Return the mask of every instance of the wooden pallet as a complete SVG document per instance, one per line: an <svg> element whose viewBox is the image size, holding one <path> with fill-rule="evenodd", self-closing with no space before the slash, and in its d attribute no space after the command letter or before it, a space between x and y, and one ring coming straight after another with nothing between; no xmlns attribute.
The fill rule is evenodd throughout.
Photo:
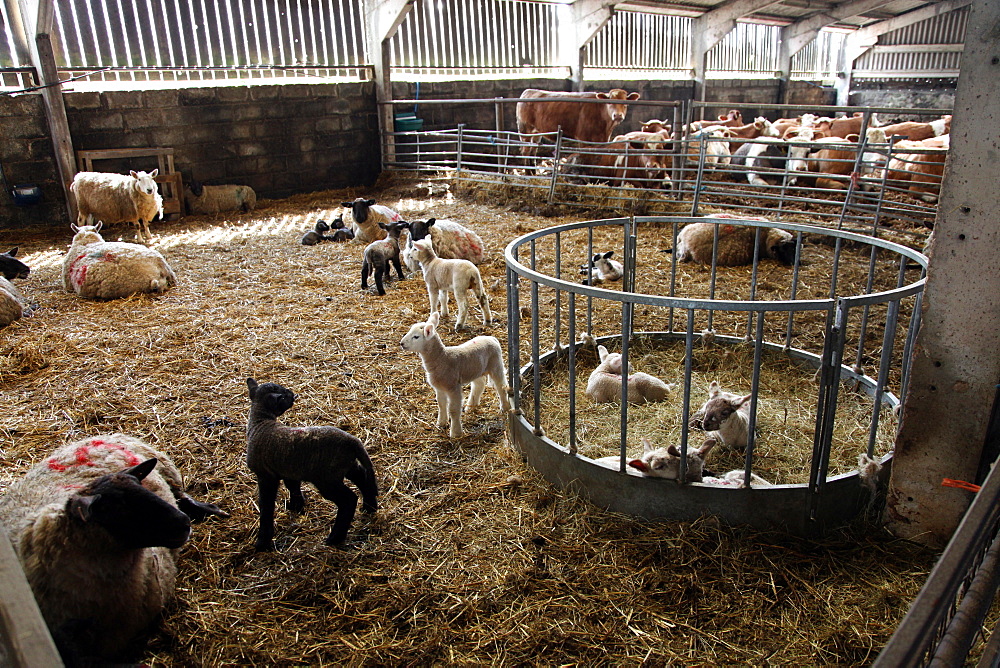
<svg viewBox="0 0 1000 668"><path fill-rule="evenodd" d="M161 193L163 200L163 218L182 215L183 211L182 202L183 186L181 173L174 169L174 148L130 148L128 149L80 150L76 152L78 171L96 171L93 164L95 160L154 157L158 160L158 175L154 179L161 187Z"/></svg>

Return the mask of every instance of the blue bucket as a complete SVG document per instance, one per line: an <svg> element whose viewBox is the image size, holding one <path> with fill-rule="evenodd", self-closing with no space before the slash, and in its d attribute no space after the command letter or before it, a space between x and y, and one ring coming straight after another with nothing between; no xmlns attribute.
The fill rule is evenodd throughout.
<svg viewBox="0 0 1000 668"><path fill-rule="evenodd" d="M15 205L20 206L29 206L34 205L40 202L42 198L42 191L39 186L32 184L15 185L12 190L12 194Z"/></svg>

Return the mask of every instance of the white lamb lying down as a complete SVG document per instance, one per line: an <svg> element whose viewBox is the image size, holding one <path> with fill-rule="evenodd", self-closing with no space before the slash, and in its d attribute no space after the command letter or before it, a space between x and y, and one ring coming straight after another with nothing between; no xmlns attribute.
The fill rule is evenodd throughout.
<svg viewBox="0 0 1000 668"><path fill-rule="evenodd" d="M138 293L162 293L176 283L176 276L161 254L157 251L138 244L119 242L106 242L99 233L101 223L96 226L71 226L76 233L63 262L62 279L64 289L90 299L115 299Z"/></svg>
<svg viewBox="0 0 1000 668"><path fill-rule="evenodd" d="M727 448L745 448L748 444L751 394L742 396L727 392L723 392L718 382L712 381L709 387L709 398L690 420L689 427L712 433L720 439Z"/></svg>
<svg viewBox="0 0 1000 668"><path fill-rule="evenodd" d="M596 285L608 281L616 281L621 279L623 275L623 266L621 262L611 259L614 251L609 251L605 253L596 253L592 259L593 269L587 264L581 265L580 274L584 276L590 275L590 285ZM586 277L582 282L587 285Z"/></svg>
<svg viewBox="0 0 1000 668"><path fill-rule="evenodd" d="M641 457L627 461L627 465L641 472L643 476L677 480L680 474L680 447L673 445L663 448L653 448L648 439L642 438L644 451ZM686 482L698 482L715 486L743 488L745 475L743 470L732 470L721 476L705 475L705 462L710 450L718 444L718 439L708 437L698 449L693 449L688 445L687 460ZM599 464L608 468L619 469L619 456L608 456L594 461ZM751 472L751 485L764 486L771 486L770 482Z"/></svg>
<svg viewBox="0 0 1000 668"><path fill-rule="evenodd" d="M427 322L413 324L400 343L401 349L419 353L428 382L434 390L438 404L438 426L442 428L450 426L450 438L458 438L465 435L461 422L462 404L462 390L465 385L472 385L465 409L478 407L487 382L493 386L505 415L510 409L502 350L498 338L491 336L478 336L457 346L444 346L437 332L439 313L433 312Z"/></svg>
<svg viewBox="0 0 1000 668"><path fill-rule="evenodd" d="M622 364L620 353L609 353L605 346L598 345L600 363L591 373L585 393L590 400L596 403L612 403L621 400ZM638 372L629 374L627 380L628 402L638 404L663 401L667 398L673 386L649 374Z"/></svg>

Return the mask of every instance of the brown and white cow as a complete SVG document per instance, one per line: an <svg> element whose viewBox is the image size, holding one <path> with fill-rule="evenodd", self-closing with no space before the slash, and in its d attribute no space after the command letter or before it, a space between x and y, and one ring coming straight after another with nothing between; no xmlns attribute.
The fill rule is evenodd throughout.
<svg viewBox="0 0 1000 668"><path fill-rule="evenodd" d="M629 93L621 89L613 89L608 92L593 92L571 93L533 89L525 89L520 96L521 100L553 98L605 99L607 103L579 103L572 100L556 100L540 102L519 102L516 107L518 132L529 140L532 144L522 147L522 155L533 155L541 138L538 134L555 132L561 127L563 136L585 142L608 142L615 128L623 122L629 106L621 102L637 100L641 95L637 92Z"/></svg>
<svg viewBox="0 0 1000 668"><path fill-rule="evenodd" d="M906 121L881 127L885 132L887 137L898 136L903 136L912 141L920 141L944 135L950 134L951 115L947 115L930 123Z"/></svg>
<svg viewBox="0 0 1000 668"><path fill-rule="evenodd" d="M931 153L897 153L889 163L887 177L891 185L907 187L911 196L931 203L936 202L938 198L950 141L950 134L940 135L919 141L902 140L894 144L894 149L933 149Z"/></svg>
<svg viewBox="0 0 1000 668"><path fill-rule="evenodd" d="M666 154L659 155L653 152L662 152L671 138L666 131L657 133L637 131L616 136L606 147L601 147L599 152L578 161L576 170L580 175L606 181L628 183L638 188L663 187L668 180L666 162L670 157Z"/></svg>
<svg viewBox="0 0 1000 668"><path fill-rule="evenodd" d="M738 127L743 125L743 118L740 111L733 109L728 112L726 116L719 116L717 120L708 120L694 121L686 128L687 132L696 132L707 127L719 125L726 127Z"/></svg>

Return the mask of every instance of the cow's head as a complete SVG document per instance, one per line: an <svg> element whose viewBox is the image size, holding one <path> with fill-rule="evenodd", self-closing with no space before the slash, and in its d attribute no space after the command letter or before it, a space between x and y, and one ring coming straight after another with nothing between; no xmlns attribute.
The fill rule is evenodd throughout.
<svg viewBox="0 0 1000 668"><path fill-rule="evenodd" d="M622 89L613 89L608 93L597 93L597 98L605 100L621 100L630 101L640 99L640 93L637 92L629 93ZM624 121L627 112L628 106L624 104L609 103L607 107L612 123L616 126Z"/></svg>

